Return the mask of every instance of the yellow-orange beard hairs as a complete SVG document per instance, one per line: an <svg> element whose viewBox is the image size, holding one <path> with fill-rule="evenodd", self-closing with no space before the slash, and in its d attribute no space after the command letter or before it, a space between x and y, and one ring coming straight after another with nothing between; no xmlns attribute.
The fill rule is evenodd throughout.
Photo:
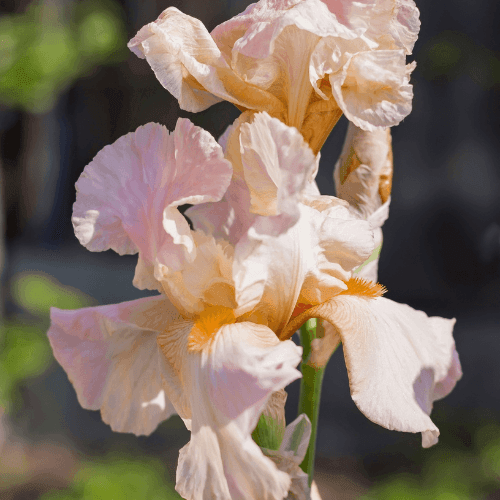
<svg viewBox="0 0 500 500"><path fill-rule="evenodd" d="M278 337L283 341L288 340L308 319L318 318L323 319L320 314L321 308L326 302L321 304L313 305L298 303L288 323ZM356 296L367 299L371 299L381 297L387 290L383 285L358 277L352 277L346 282L347 288L338 295L349 295ZM334 296L330 301L336 300Z"/></svg>
<svg viewBox="0 0 500 500"><path fill-rule="evenodd" d="M192 328L189 335L188 342L188 351L201 351L210 344L214 337L214 334L223 326L227 324L234 324L236 320L233 309L221 306L211 306L206 308L199 316Z"/></svg>

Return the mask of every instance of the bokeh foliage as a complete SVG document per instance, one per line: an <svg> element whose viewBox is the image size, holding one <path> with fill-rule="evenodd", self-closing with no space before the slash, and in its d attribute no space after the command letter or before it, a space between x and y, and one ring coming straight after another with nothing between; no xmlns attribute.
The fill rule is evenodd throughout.
<svg viewBox="0 0 500 500"><path fill-rule="evenodd" d="M474 83L484 89L489 89L500 83L500 61L497 54L492 50L476 42L463 33L455 31L444 31L428 41L417 54L416 59L418 61L417 70L429 81L446 83L463 75L469 76Z"/></svg>
<svg viewBox="0 0 500 500"><path fill-rule="evenodd" d="M439 444L430 450L424 450L425 454L422 470L417 473L392 474L385 479L378 481L368 495L362 497L362 500L452 500L488 499L498 498L500 491L500 425L491 421L478 427L474 435L473 444L468 450L452 444Z"/></svg>
<svg viewBox="0 0 500 500"><path fill-rule="evenodd" d="M109 454L104 461L84 463L76 474L72 484L69 488L63 491L52 491L42 496L40 500L89 500L93 499L106 500L134 500L138 499L157 500L176 500L181 498L165 478L165 465L158 459L142 459L124 458L120 455Z"/></svg>
<svg viewBox="0 0 500 500"><path fill-rule="evenodd" d="M72 85L76 79L91 74L100 65L121 62L127 55L125 25L120 7L111 0L83 0L79 2L60 2L53 1L31 3L25 13L7 16L0 19L0 102L12 107L18 107L28 112L43 113L52 110L59 94Z"/></svg>
<svg viewBox="0 0 500 500"><path fill-rule="evenodd" d="M43 274L23 274L18 275L12 280L11 289L12 300L17 307L17 313L8 317L3 323L0 334L0 406L8 413L12 410L18 399L17 390L25 380L41 375L50 365L54 361L46 334L49 324L49 312L51 306L67 309L79 308L93 304L92 298L73 288L63 286L51 277Z"/></svg>

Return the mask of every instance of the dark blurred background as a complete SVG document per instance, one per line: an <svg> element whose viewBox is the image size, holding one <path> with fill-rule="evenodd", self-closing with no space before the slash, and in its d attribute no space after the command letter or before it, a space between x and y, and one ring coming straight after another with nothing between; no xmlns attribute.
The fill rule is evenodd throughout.
<svg viewBox="0 0 500 500"><path fill-rule="evenodd" d="M0 141L2 233L0 240L3 323L0 339L0 402L6 412L0 419L0 499L177 498L171 488L179 448L190 438L179 417L173 417L148 438L113 434L97 413L81 409L66 375L53 359L45 337L49 306L76 307L92 304L106 304L145 296L131 285L136 257L120 257L110 251L100 254L88 252L75 240L70 219L77 178L100 149L141 125L155 120L172 130L179 116L187 117L218 137L240 112L229 103L221 103L196 116L180 110L176 100L158 83L147 63L126 50L126 42L170 5L200 19L209 30L244 9L250 2L243 0L74 0L47 0L40 2L0 0ZM415 94L412 113L393 131L394 177L390 217L385 225L379 279L388 289L388 297L435 315L458 318L454 335L465 375L450 396L434 405L433 419L441 430L440 444L430 450L420 449L420 436L387 431L366 420L351 400L341 349L331 358L325 378L318 438L317 480L324 499L375 498L379 499L422 498L449 500L473 498L500 498L500 241L500 103L499 10L495 1L419 0L422 28L411 59L418 62L412 77ZM323 194L334 194L332 171L343 141L348 122L342 118L323 147L318 183ZM298 382L289 387L287 421L296 417Z"/></svg>

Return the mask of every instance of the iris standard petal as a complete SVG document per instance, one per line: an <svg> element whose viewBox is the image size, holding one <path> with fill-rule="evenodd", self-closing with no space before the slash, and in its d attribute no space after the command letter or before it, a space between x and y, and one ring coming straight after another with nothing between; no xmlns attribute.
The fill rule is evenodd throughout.
<svg viewBox="0 0 500 500"><path fill-rule="evenodd" d="M187 221L177 210L177 206L188 203L195 204L219 200L223 195L231 179L232 169L228 161L224 159L222 150L210 134L185 119L179 119L175 130L172 134L162 125L150 123L118 139L115 143L104 148L85 169L76 185L77 198L73 208L73 222L75 233L82 244L91 251L102 251L110 248L121 254L139 252L141 261L136 273L135 284L150 288L154 283L152 277L153 265L156 259L175 269L182 267L183 262L194 258L195 250Z"/></svg>
<svg viewBox="0 0 500 500"><path fill-rule="evenodd" d="M270 328L278 332L285 326L299 301L311 304L326 300L346 289L345 281L350 278L352 269L365 261L373 250L373 236L368 223L352 216L344 206L337 206L323 213L299 203L300 218L294 226L280 234L281 216L271 217L258 217L255 223L235 247L233 271L239 315L250 312L258 317L268 318Z"/></svg>

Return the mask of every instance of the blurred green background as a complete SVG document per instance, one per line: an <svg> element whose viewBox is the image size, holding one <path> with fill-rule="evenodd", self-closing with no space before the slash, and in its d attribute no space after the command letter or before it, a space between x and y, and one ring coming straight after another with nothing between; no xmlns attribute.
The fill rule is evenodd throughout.
<svg viewBox="0 0 500 500"><path fill-rule="evenodd" d="M173 417L148 438L112 433L96 412L81 410L66 375L53 359L46 335L49 307L73 308L132 299L143 295L131 286L135 258L86 252L75 240L70 221L75 182L84 167L103 146L150 120L160 122L173 129L178 116L186 116L218 137L239 112L226 102L195 116L181 111L173 98L158 84L148 65L127 51L125 42L169 5L201 19L209 29L245 9L249 0L180 1L148 0L0 1L0 6L0 249L1 286L0 389L0 499L179 499L173 488L178 451L190 437L179 417ZM494 2L479 3L416 1L421 10L422 32L413 54L418 66L412 78L415 94L413 113L393 131L395 168L391 214L385 228L379 280L389 288L388 297L435 315L458 318L455 336L465 375L449 398L436 403L432 417L442 432L438 446L422 451L419 436L390 432L366 420L351 402L341 349L332 357L325 376L318 442L317 481L324 499L500 499L500 341L500 246L499 93L500 77L498 15ZM347 124L342 118L323 148L318 183L323 193L334 194L332 169L341 147ZM288 390L287 421L294 419L299 389L295 382Z"/></svg>

